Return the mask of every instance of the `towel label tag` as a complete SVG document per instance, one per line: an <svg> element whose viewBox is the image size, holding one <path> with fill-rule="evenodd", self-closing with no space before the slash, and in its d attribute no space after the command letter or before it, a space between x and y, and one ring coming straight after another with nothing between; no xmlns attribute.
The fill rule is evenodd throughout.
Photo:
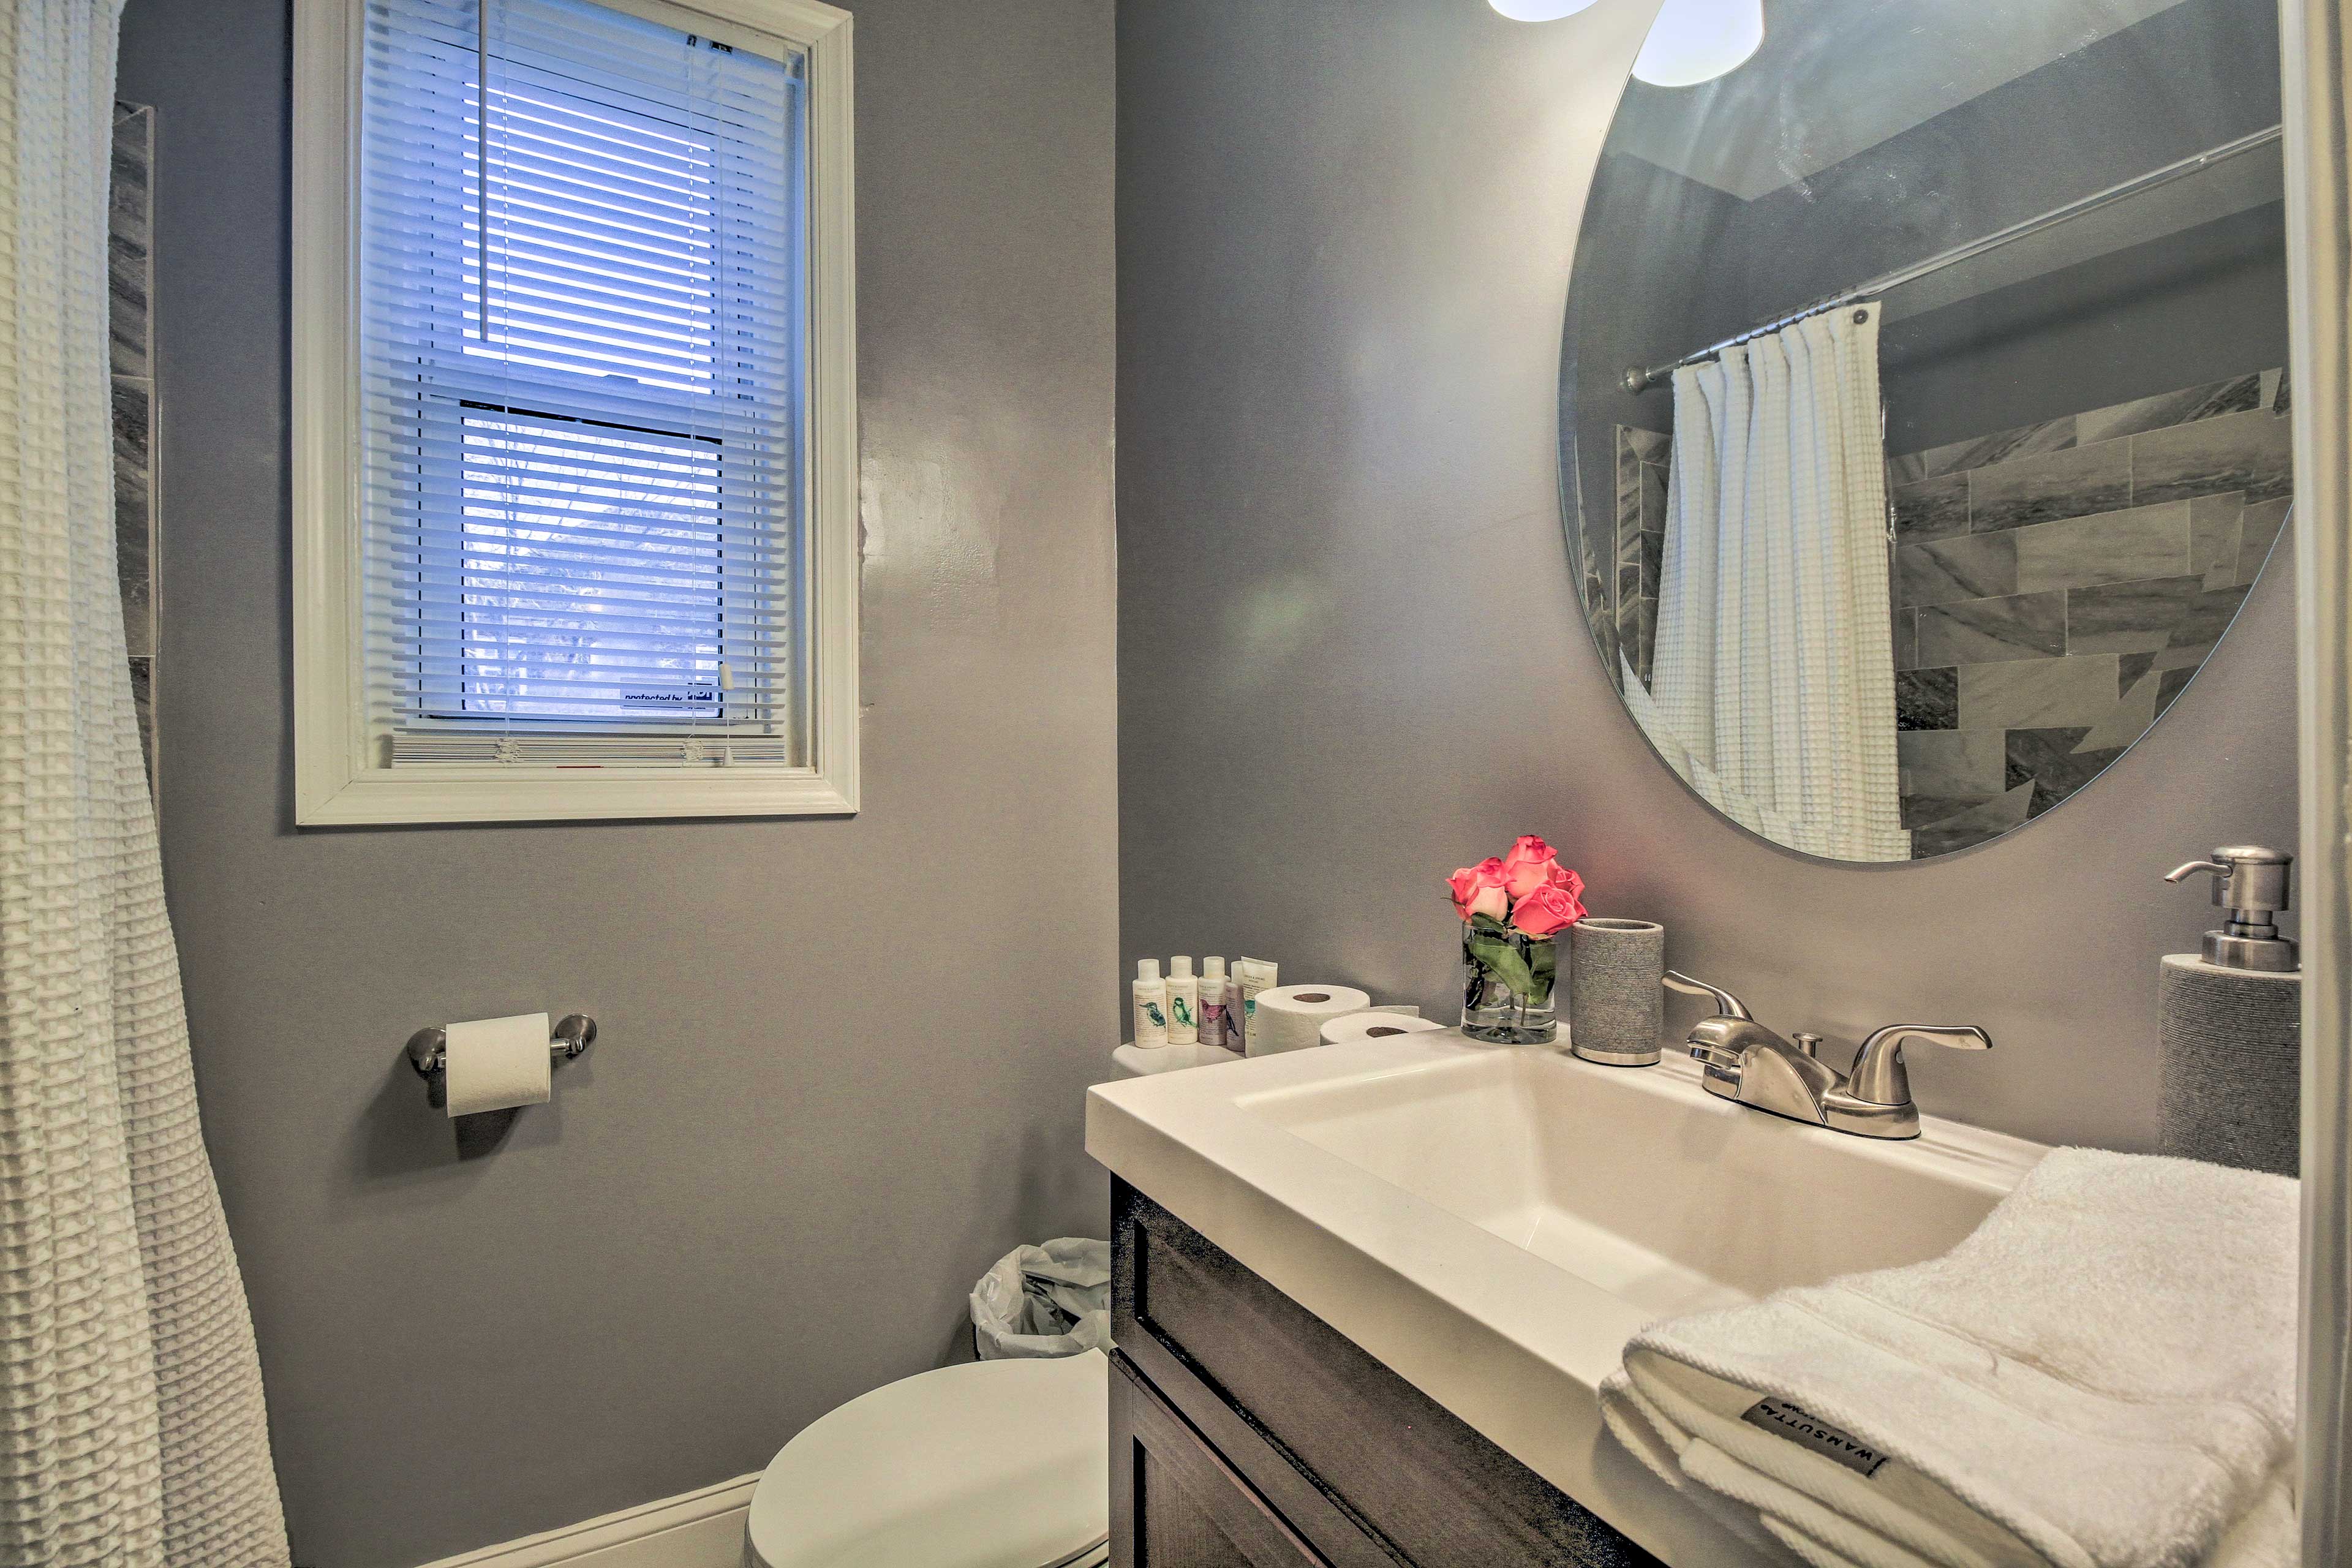
<svg viewBox="0 0 2352 1568"><path fill-rule="evenodd" d="M1868 1479L1886 1462L1886 1457L1839 1428L1787 1402L1764 1397L1742 1414L1743 1422L1781 1436Z"/></svg>

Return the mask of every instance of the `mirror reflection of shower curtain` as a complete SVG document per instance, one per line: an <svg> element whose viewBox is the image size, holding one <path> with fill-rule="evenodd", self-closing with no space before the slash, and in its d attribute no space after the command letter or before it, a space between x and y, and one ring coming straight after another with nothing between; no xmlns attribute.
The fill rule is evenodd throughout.
<svg viewBox="0 0 2352 1568"><path fill-rule="evenodd" d="M1878 365L1879 304L1839 307L1675 372L1673 452L1652 680L1646 691L1629 668L1622 673L1632 710L1663 755L1705 797L1751 831L1807 853L1844 860L1908 859L1911 841L1900 823L1885 462Z"/></svg>

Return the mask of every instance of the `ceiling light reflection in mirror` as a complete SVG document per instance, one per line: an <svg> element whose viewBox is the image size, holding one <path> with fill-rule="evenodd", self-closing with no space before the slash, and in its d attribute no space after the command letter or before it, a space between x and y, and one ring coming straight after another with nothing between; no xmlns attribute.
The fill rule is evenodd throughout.
<svg viewBox="0 0 2352 1568"><path fill-rule="evenodd" d="M1518 21L1536 22L1557 20L1587 9L1598 0L1489 0L1493 9L1507 17Z"/></svg>
<svg viewBox="0 0 2352 1568"><path fill-rule="evenodd" d="M1667 0L1655 20L1633 67L1633 76L1648 85L1667 88L1694 86L1726 75L1752 58L1764 41L1763 0Z"/></svg>
<svg viewBox="0 0 2352 1568"><path fill-rule="evenodd" d="M1762 0L1666 0L1633 66L1633 76L1650 85L1667 88L1695 86L1727 74L1754 56L1765 37ZM1589 9L1598 0L1488 0L1493 9L1507 18L1528 22L1555 21Z"/></svg>

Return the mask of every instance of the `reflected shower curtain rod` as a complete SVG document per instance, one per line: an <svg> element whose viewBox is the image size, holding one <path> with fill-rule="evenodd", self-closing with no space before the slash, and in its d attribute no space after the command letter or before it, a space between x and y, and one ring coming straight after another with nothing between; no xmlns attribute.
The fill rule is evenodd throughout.
<svg viewBox="0 0 2352 1568"><path fill-rule="evenodd" d="M1706 361L1727 349L1778 331L1816 314L1874 296L2240 155L2281 142L2282 128L2274 124L2147 173L1810 303L1802 308L1657 366L1626 368L1620 381L1628 393L1638 394L1671 376L1674 370Z"/></svg>

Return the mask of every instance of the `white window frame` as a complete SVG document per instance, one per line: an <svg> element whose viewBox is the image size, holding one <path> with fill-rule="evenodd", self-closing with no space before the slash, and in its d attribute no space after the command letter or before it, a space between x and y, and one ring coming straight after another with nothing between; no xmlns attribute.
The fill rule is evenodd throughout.
<svg viewBox="0 0 2352 1568"><path fill-rule="evenodd" d="M372 729L366 695L359 423L358 167L364 0L294 0L292 216L292 530L296 820L299 826L839 815L858 810L858 594L852 29L851 14L816 0L666 0L666 6L767 35L805 52L808 76L808 385L806 485L807 759L802 765L763 764L560 767L497 763L390 765L388 739ZM631 0L594 0L638 15Z"/></svg>

